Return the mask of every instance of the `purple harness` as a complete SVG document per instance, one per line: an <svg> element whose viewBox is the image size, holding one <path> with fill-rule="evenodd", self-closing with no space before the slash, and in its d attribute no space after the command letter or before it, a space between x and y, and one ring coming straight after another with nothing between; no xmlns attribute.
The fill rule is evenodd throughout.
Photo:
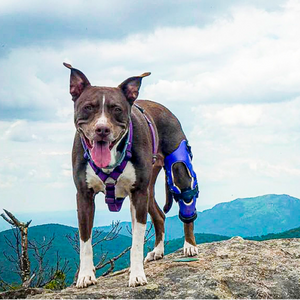
<svg viewBox="0 0 300 300"><path fill-rule="evenodd" d="M97 166L92 159L90 155L89 150L83 138L81 138L81 142L84 149L84 158L87 160L97 176L98 176L105 185L105 201L108 206L109 210L113 212L118 212L121 210L123 202L125 198L116 198L115 193L115 186L118 179L125 169L129 160L132 158L132 152L133 130L133 125L130 119L128 134L126 143L119 162L113 169L112 172L108 173L103 172L102 169ZM143 114L147 122L151 132L152 139L153 161L153 165L156 160L157 147L156 143L155 134L155 130L152 123L149 119L144 113L143 109L135 104L134 104Z"/></svg>

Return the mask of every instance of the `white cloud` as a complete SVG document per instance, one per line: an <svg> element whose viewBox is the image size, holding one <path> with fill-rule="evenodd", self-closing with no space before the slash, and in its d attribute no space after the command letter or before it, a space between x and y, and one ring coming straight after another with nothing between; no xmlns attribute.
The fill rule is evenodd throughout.
<svg viewBox="0 0 300 300"><path fill-rule="evenodd" d="M283 193L292 194L299 197L296 182L300 180L300 159L299 155L300 149L300 119L298 115L300 108L300 96L288 102L238 105L225 104L221 105L210 105L202 104L193 110L196 125L190 135L190 142L196 154L194 160L197 173L204 187L215 186L215 190L207 196L205 201L219 201L223 198L232 199L231 194L237 195L238 191L242 196L272 193Z"/></svg>
<svg viewBox="0 0 300 300"><path fill-rule="evenodd" d="M19 142L26 142L34 140L38 139L37 138L37 137L33 132L31 127L26 120L19 120L13 123L12 123L8 130L4 133L4 138L8 140Z"/></svg>
<svg viewBox="0 0 300 300"><path fill-rule="evenodd" d="M297 67L300 63L300 42L298 38L300 29L300 4L292 0L281 11L267 11L252 7L238 7L231 10L231 18L223 17L204 27L191 26L182 28L178 27L159 27L148 33L128 35L125 39L113 41L109 40L89 39L77 41L67 39L57 48L38 46L23 47L12 50L8 56L0 60L0 74L3 79L0 94L0 107L12 118L18 118L21 110L23 118L58 119L71 118L72 106L68 92L68 82L69 72L61 65L65 59L84 72L93 84L99 85L116 86L128 77L152 70L152 76L144 80L142 96L170 105L175 101L181 101L199 103L251 103L284 101L299 94L300 88L298 81L300 71Z"/></svg>
<svg viewBox="0 0 300 300"><path fill-rule="evenodd" d="M213 114L209 111L205 116L205 118L209 119L216 122L220 123L220 125L230 125L235 126L239 125L244 126L249 126L256 125L262 116L262 111L261 107L259 107L252 105L235 105L230 107L226 107L217 111Z"/></svg>
<svg viewBox="0 0 300 300"><path fill-rule="evenodd" d="M159 56L167 61L171 60L175 62L176 68L170 69L165 79L146 87L145 92L147 96L168 101L187 101L217 103L228 103L232 102L247 103L264 101L269 102L283 101L300 93L298 81L300 70L296 67L300 61L300 42L298 38L300 27L300 2L291 1L282 12L269 12L249 7L245 8L237 8L233 10L231 19L222 19L204 28L194 28L159 30L155 35L157 40L149 45L154 56L164 48L166 56ZM149 46L146 41L145 46Z"/></svg>

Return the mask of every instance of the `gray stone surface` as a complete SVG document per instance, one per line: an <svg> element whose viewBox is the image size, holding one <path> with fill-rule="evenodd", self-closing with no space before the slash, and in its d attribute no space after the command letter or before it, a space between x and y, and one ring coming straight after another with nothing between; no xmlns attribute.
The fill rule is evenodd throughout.
<svg viewBox="0 0 300 300"><path fill-rule="evenodd" d="M78 289L71 287L59 292L47 292L33 296L27 296L33 298L62 299L105 298L132 298L136 299L153 298L172 298L176 299L215 298L300 298L300 239L292 239L272 240L261 242L243 240L241 237L236 237L226 241L199 245L198 261L188 262L174 262L174 259L182 257L182 251L178 251L165 257L159 261L148 263L145 267L145 271L148 281L148 285L135 288L128 288L128 270L115 273L108 277L98 279L97 285L84 289Z"/></svg>

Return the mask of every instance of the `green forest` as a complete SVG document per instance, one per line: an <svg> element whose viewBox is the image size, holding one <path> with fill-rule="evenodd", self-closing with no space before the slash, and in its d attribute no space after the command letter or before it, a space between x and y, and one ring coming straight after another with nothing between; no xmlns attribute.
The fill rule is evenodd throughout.
<svg viewBox="0 0 300 300"><path fill-rule="evenodd" d="M29 227L28 239L40 243L45 242L53 238L50 250L45 254L44 263L48 265L49 271L57 262L57 253L59 256L61 266L67 260L69 269L66 275L66 284L69 285L73 282L79 261L79 256L67 236L75 237L77 230L76 228L55 224L49 224ZM19 276L13 272L16 270L14 264L8 261L6 255L13 255L13 252L6 240L14 241L13 229L0 232L0 262L1 278L7 282L17 286L20 282ZM115 257L131 245L131 238L120 234L117 237L109 241L103 241L94 247L94 261L95 265L99 262L104 255L106 255L106 261ZM260 236L248 237L246 239L261 241L270 239L289 238L300 238L300 227L282 233L270 234ZM195 235L197 244L215 242L229 239L231 237L213 234L197 233ZM183 247L184 241L184 237L176 239L170 240L165 243L165 254L171 253ZM129 267L129 251L125 255L115 262L114 271L123 269ZM29 249L29 255L31 263L31 271L37 269L37 261L33 251ZM154 243L153 237L145 245L145 254L153 249ZM96 272L98 277L109 269L110 263L103 269ZM98 232L98 240L107 235L107 232Z"/></svg>

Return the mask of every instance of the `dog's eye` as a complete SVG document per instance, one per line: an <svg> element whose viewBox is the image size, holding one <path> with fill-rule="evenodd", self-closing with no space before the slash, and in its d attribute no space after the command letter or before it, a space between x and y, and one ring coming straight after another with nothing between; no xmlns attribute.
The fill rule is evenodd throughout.
<svg viewBox="0 0 300 300"><path fill-rule="evenodd" d="M92 111L93 109L92 105L86 105L85 107L84 105L84 110L88 112Z"/></svg>
<svg viewBox="0 0 300 300"><path fill-rule="evenodd" d="M121 113L122 111L122 109L118 107L115 107L114 110L115 113Z"/></svg>

